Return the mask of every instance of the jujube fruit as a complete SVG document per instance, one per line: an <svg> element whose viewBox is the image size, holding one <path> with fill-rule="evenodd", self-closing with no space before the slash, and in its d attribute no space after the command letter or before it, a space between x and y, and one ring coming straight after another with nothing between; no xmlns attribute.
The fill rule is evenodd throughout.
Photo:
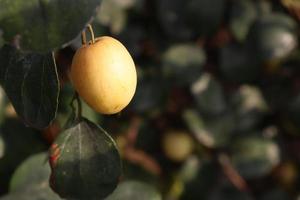
<svg viewBox="0 0 300 200"><path fill-rule="evenodd" d="M125 47L117 40L111 37L104 36L95 39L95 42L89 42L89 44L85 44L77 50L73 58L70 75L72 83L80 96L96 111L103 114L114 114L121 111L123 108L127 106L133 97L136 89L137 79L136 71L134 62L131 56Z"/></svg>

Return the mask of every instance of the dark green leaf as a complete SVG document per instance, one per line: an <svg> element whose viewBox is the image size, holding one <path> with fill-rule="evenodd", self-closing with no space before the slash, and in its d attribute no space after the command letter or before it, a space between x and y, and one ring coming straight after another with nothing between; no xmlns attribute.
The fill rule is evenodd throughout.
<svg viewBox="0 0 300 200"><path fill-rule="evenodd" d="M286 15L282 14L272 14L261 17L257 20L250 29L249 34L247 40L248 46L250 47L257 58L262 61L268 61L276 59L281 59L286 57L296 48L297 44L297 37L296 32L297 26L295 21L290 17Z"/></svg>
<svg viewBox="0 0 300 200"><path fill-rule="evenodd" d="M206 60L206 55L202 48L192 44L179 44L172 46L164 53L163 58L163 68L165 75L169 77L174 79L177 83L185 85L191 83L200 77L203 70L203 66Z"/></svg>
<svg viewBox="0 0 300 200"><path fill-rule="evenodd" d="M54 57L52 53L43 54L27 53L23 53L20 51L9 45L5 45L0 51L0 81L7 95L11 101L18 115L30 126L40 129L47 127L55 117L58 104L59 88L59 84Z"/></svg>
<svg viewBox="0 0 300 200"><path fill-rule="evenodd" d="M11 41L16 35L20 35L20 44L22 48L28 50L41 51L45 52L62 46L74 39L84 27L86 23L90 20L102 0L73 0L69 1L61 0L25 0L27 1L19 0L0 0L0 27L4 32L4 37L7 41Z"/></svg>
<svg viewBox="0 0 300 200"><path fill-rule="evenodd" d="M121 174L121 163L119 154L113 139L101 128L86 119L81 119L80 121L60 134L52 146L51 151L50 162L52 170L51 177L51 188L63 198L67 198L84 200L89 199L101 199L113 192L117 185Z"/></svg>
<svg viewBox="0 0 300 200"><path fill-rule="evenodd" d="M261 71L261 69L256 57L254 58L253 58L251 53L249 53L247 49L243 46L238 45L234 43L231 43L230 45L224 46L220 49L220 69L221 73L225 79L229 80L229 81L241 83L248 82L253 82L257 80Z"/></svg>
<svg viewBox="0 0 300 200"><path fill-rule="evenodd" d="M186 22L190 27L193 31L194 29L196 33L200 35L207 35L212 34L216 31L222 20L224 12L225 6L225 1L223 0L191 0L182 2L187 2L185 7L179 9L184 9L185 18Z"/></svg>
<svg viewBox="0 0 300 200"><path fill-rule="evenodd" d="M135 199L144 200L161 200L162 198L159 192L152 186L148 184L142 182L134 181L125 181L118 185L117 189L105 200L131 200Z"/></svg>
<svg viewBox="0 0 300 200"><path fill-rule="evenodd" d="M197 107L199 108L201 112L207 115L214 116L220 115L221 114L225 112L227 108L227 103L226 103L223 89L220 83L213 77L210 74L206 73L200 77L191 85L191 89L192 95L193 95L196 102Z"/></svg>
<svg viewBox="0 0 300 200"><path fill-rule="evenodd" d="M254 2L250 0L242 0L238 1L233 1L233 4L231 8L230 17L230 22L229 27L231 31L237 40L242 41L244 41L248 33L250 27L257 15L257 10L256 10Z"/></svg>
<svg viewBox="0 0 300 200"><path fill-rule="evenodd" d="M241 175L246 178L257 178L266 175L271 172L272 168L279 164L280 160L280 151L278 145L274 141L260 137L256 136L249 136L247 137L242 137L235 140L234 141L231 146L232 158L233 163L236 168Z"/></svg>

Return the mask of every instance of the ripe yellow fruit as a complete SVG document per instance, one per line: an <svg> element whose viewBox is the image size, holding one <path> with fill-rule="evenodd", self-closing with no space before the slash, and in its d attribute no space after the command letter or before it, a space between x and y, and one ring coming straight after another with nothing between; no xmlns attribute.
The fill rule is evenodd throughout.
<svg viewBox="0 0 300 200"><path fill-rule="evenodd" d="M188 132L177 130L173 130L165 133L162 140L162 147L165 154L170 160L177 162L181 162L183 161L193 152L194 148L194 144L193 140L189 134Z"/></svg>
<svg viewBox="0 0 300 200"><path fill-rule="evenodd" d="M125 107L127 106L133 97L136 89L137 80L137 76L134 62L131 56L125 47L117 40L111 37L105 36L96 38L95 43L90 42L89 44L84 45L77 50L73 58L70 75L72 83L80 96L96 111L103 114L114 114L121 111Z"/></svg>

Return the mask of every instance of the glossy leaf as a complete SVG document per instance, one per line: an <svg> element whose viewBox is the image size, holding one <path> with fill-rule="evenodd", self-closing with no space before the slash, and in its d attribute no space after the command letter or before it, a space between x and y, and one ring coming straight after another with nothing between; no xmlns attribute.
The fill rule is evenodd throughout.
<svg viewBox="0 0 300 200"><path fill-rule="evenodd" d="M82 119L61 133L55 141L51 148L50 157L50 163L52 171L50 182L52 189L63 198L78 199L82 200L89 199L101 199L113 192L117 185L121 174L121 165L119 153L113 140L104 130L86 119Z"/></svg>
<svg viewBox="0 0 300 200"><path fill-rule="evenodd" d="M9 45L5 45L0 51L0 81L8 97L12 103L18 115L24 120L26 124L39 129L42 129L48 126L55 117L58 104L59 88L59 84L55 61L52 53L45 54L27 53L22 52Z"/></svg>
<svg viewBox="0 0 300 200"><path fill-rule="evenodd" d="M152 186L146 183L141 182L137 181L125 181L121 183L120 183L114 192L107 198L104 200L131 200L135 199L144 200L162 200L161 194Z"/></svg>
<svg viewBox="0 0 300 200"><path fill-rule="evenodd" d="M30 0L22 1L24 0L0 0L0 27L4 33L4 38L8 41L12 41L16 35L20 35L20 44L22 49L47 52L55 48L59 48L74 39L84 27L86 23L90 20L102 0L74 0L70 1L58 0L42 0L38 1Z"/></svg>

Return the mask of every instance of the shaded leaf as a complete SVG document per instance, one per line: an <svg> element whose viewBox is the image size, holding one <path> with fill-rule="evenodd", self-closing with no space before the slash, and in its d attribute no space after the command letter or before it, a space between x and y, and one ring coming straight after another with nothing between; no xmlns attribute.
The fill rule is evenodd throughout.
<svg viewBox="0 0 300 200"><path fill-rule="evenodd" d="M32 186L37 184L41 184L45 182L48 183L48 181L50 174L50 168L48 163L47 162L48 158L48 154L45 152L41 152L43 153L36 154L31 156L24 161L15 171L11 179L10 184L10 192L14 192L22 189L28 187L32 187Z"/></svg>
<svg viewBox="0 0 300 200"><path fill-rule="evenodd" d="M0 0L0 27L3 31L5 40L10 41L17 35L20 35L20 44L22 49L46 52L64 45L74 39L84 27L86 23L90 20L96 9L102 0L73 0L69 1L61 0L41 0L37 1L33 0L29 0L25 1L21 0Z"/></svg>
<svg viewBox="0 0 300 200"><path fill-rule="evenodd" d="M177 83L186 85L191 83L197 79L201 74L203 70L203 66L206 60L206 56L202 48L192 44L178 44L172 46L164 53L162 63L163 61L163 69L166 76L174 79Z"/></svg>
<svg viewBox="0 0 300 200"><path fill-rule="evenodd" d="M4 123L1 128L0 138L2 138L4 149L3 156L0 160L0 178L1 176L0 182L1 186L0 191L7 190L9 180L16 167L25 159L30 155L43 151L47 150L48 146L39 132L33 129L24 126L22 122L16 119L7 119Z"/></svg>
<svg viewBox="0 0 300 200"><path fill-rule="evenodd" d="M254 21L257 15L257 10L256 10L254 2L250 0L243 0L239 1L234 1L230 11L230 18L229 27L231 31L237 40L242 41L244 41L248 33L249 29L251 25Z"/></svg>
<svg viewBox="0 0 300 200"><path fill-rule="evenodd" d="M246 137L237 138L230 147L232 154L232 160L233 164L241 175L246 178L257 178L266 175L271 172L272 168L279 164L280 160L280 151L278 145L270 139L265 139L261 137L255 136L250 136Z"/></svg>
<svg viewBox="0 0 300 200"><path fill-rule="evenodd" d="M58 197L58 195L53 192L47 183L48 182L44 182L44 183L32 186L33 187L27 187L23 189L0 198L0 200L60 200L62 199Z"/></svg>
<svg viewBox="0 0 300 200"><path fill-rule="evenodd" d="M207 35L212 34L216 31L222 20L225 8L225 1L223 0L190 0L188 1L183 1L187 3L187 6L180 9L184 9L185 19L186 22L192 30L194 30L197 34L202 35Z"/></svg>
<svg viewBox="0 0 300 200"><path fill-rule="evenodd" d="M63 198L80 199L84 200L89 199L101 199L113 192L116 187L121 174L121 165L119 153L114 142L110 136L101 128L86 119L81 119L71 127L67 129L58 136L51 148L50 157L50 163L52 171L50 182L52 189Z"/></svg>
<svg viewBox="0 0 300 200"><path fill-rule="evenodd" d="M39 129L42 129L48 126L55 117L58 104L59 88L59 84L55 61L53 55L50 53L45 54L27 53L23 53L20 51L9 45L5 45L0 51L0 81L7 95L11 101L18 115L24 120L26 124Z"/></svg>
<svg viewBox="0 0 300 200"><path fill-rule="evenodd" d="M160 193L152 186L146 183L141 182L137 181L125 181L121 183L120 183L116 189L106 200L131 200L135 199L144 200L161 200L162 198Z"/></svg>
<svg viewBox="0 0 300 200"><path fill-rule="evenodd" d="M256 57L253 58L251 52L248 52L248 50L246 47L232 43L230 44L225 46L220 49L220 69L221 73L225 79L229 80L229 81L241 83L248 82L253 82L257 80L260 74L261 70L261 69L258 62Z"/></svg>
<svg viewBox="0 0 300 200"><path fill-rule="evenodd" d="M248 46L250 47L255 55L259 60L264 61L269 61L275 59L281 59L286 57L294 50L297 45L297 37L296 32L297 26L295 21L290 17L286 15L282 14L269 14L257 19L251 28L247 40Z"/></svg>
<svg viewBox="0 0 300 200"><path fill-rule="evenodd" d="M182 116L186 124L197 140L202 144L208 147L214 148L215 147L220 147L224 146L228 143L234 128L234 119L231 115L227 114L221 115L217 117L213 120L209 119L204 119L197 111L193 110L187 110L183 112L183 116Z"/></svg>
<svg viewBox="0 0 300 200"><path fill-rule="evenodd" d="M220 115L220 114L224 113L227 109L227 103L226 103L223 89L220 83L213 77L210 74L206 73L199 78L191 85L191 89L192 95L193 95L196 102L197 107L199 108L201 112L207 115L214 116Z"/></svg>

